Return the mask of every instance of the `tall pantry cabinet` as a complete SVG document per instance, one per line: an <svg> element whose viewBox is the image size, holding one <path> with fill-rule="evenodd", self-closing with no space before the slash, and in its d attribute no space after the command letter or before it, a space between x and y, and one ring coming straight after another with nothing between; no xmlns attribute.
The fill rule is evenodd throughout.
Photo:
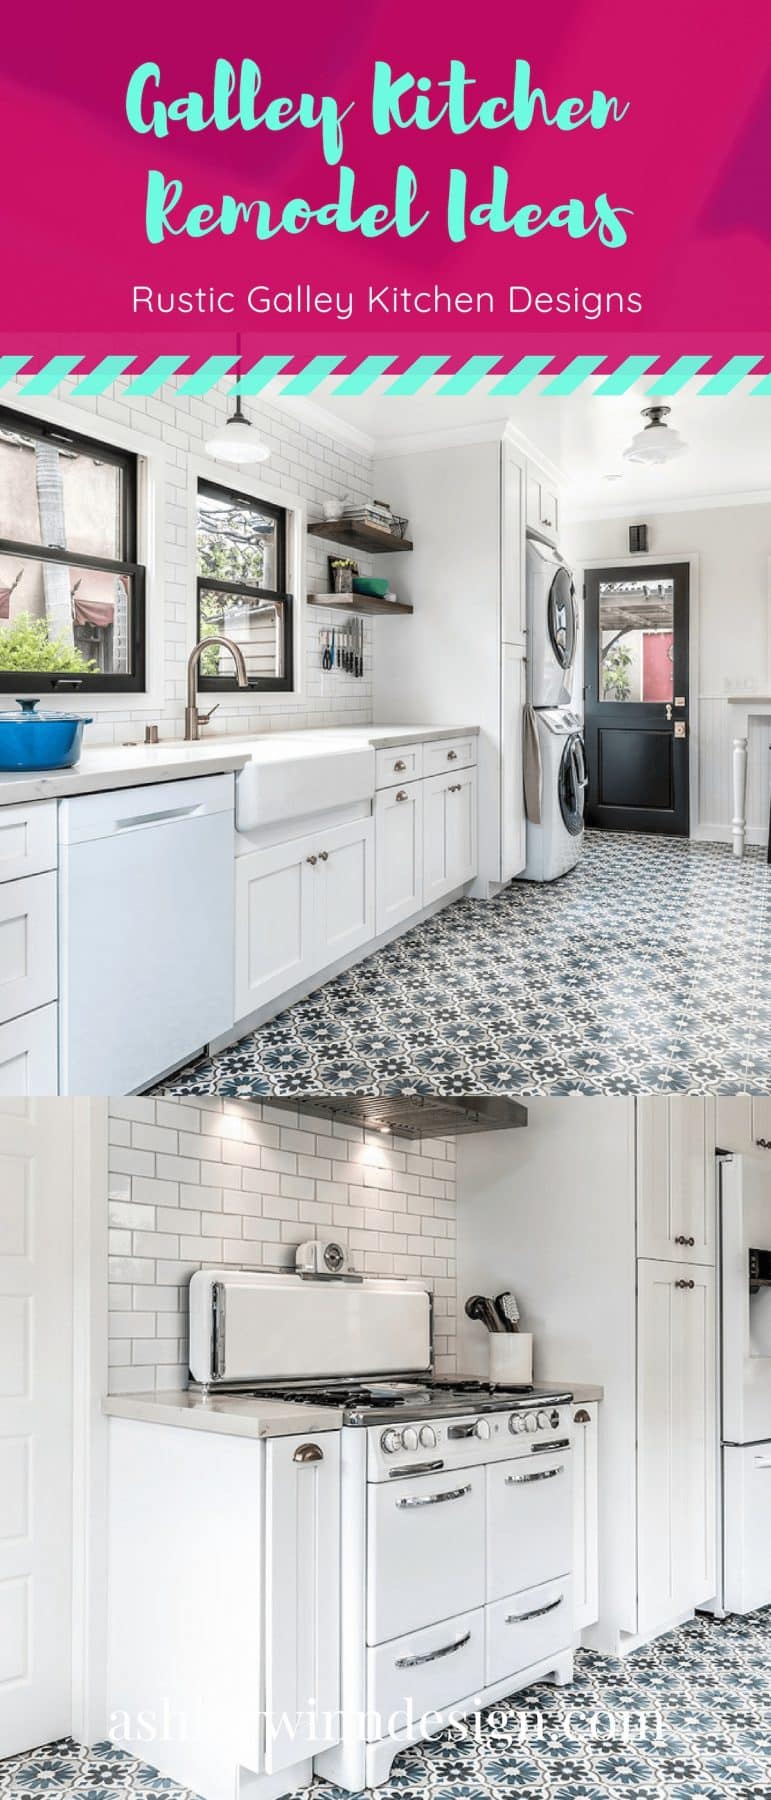
<svg viewBox="0 0 771 1800"><path fill-rule="evenodd" d="M526 853L522 768L523 711L526 698L526 631L525 554L527 467L525 456L507 431L498 429L495 437L419 449L406 447L376 460L374 489L410 521L415 548L410 556L378 559L399 597L415 606L408 634L394 632L391 620L375 618L374 695L375 719L407 723L480 725L478 756L478 880L472 893L486 898L524 869Z"/></svg>

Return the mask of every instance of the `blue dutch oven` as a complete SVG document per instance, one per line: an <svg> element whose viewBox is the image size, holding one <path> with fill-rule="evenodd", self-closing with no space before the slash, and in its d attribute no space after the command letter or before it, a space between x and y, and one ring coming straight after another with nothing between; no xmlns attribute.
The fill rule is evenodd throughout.
<svg viewBox="0 0 771 1800"><path fill-rule="evenodd" d="M0 713L0 769L21 771L62 768L75 764L79 759L84 726L93 721L89 717L56 713L38 713L39 699L17 699L17 704L21 711L16 713Z"/></svg>

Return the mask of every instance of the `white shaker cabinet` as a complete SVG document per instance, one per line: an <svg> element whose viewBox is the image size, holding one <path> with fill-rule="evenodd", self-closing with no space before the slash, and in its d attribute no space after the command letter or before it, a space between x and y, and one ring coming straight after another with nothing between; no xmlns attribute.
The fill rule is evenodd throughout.
<svg viewBox="0 0 771 1800"><path fill-rule="evenodd" d="M55 872L4 882L0 886L0 1024L55 1000L57 993L57 878Z"/></svg>
<svg viewBox="0 0 771 1800"><path fill-rule="evenodd" d="M686 1262L646 1260L638 1264L638 1628L642 1633L685 1614L715 1596L716 1431L715 1271Z"/></svg>
<svg viewBox="0 0 771 1800"><path fill-rule="evenodd" d="M599 1614L598 1463L599 1405L594 1402L572 1406L573 1542L572 1568L573 1588L573 1622L575 1631L579 1633L596 1622Z"/></svg>
<svg viewBox="0 0 771 1800"><path fill-rule="evenodd" d="M759 1095L739 1095L735 1096L718 1096L716 1101L717 1117L716 1135L718 1147L727 1151L750 1152L757 1150L771 1150L771 1097Z"/></svg>
<svg viewBox="0 0 771 1800"><path fill-rule="evenodd" d="M0 1097L56 1096L58 1089L58 1009L54 1002L0 1025Z"/></svg>
<svg viewBox="0 0 771 1800"><path fill-rule="evenodd" d="M336 1717L340 1704L340 1434L328 1432L311 1439L284 1437L268 1440L266 1451L266 1575L265 1712L275 1726L266 1732L265 1769L272 1772L291 1767L300 1760L329 1747L329 1737L313 1736L311 1710L322 1727L325 1716ZM282 1732L275 1727L283 1717L292 1728Z"/></svg>
<svg viewBox="0 0 771 1800"><path fill-rule="evenodd" d="M476 871L476 768L472 767L447 774L434 776L423 782L423 904L429 905L473 878Z"/></svg>
<svg viewBox="0 0 771 1800"><path fill-rule="evenodd" d="M290 842L251 852L236 858L235 887L235 1018L241 1019L310 978L315 973L367 942L375 930L373 820L369 816L334 828L314 831Z"/></svg>
<svg viewBox="0 0 771 1800"><path fill-rule="evenodd" d="M637 1103L638 1253L640 1257L715 1265L715 1191L714 1176L715 1122L714 1101L709 1098L681 1096L646 1096Z"/></svg>
<svg viewBox="0 0 771 1800"><path fill-rule="evenodd" d="M376 932L380 934L416 914L423 905L423 782L414 779L405 786L385 788L376 795L375 807L376 861Z"/></svg>

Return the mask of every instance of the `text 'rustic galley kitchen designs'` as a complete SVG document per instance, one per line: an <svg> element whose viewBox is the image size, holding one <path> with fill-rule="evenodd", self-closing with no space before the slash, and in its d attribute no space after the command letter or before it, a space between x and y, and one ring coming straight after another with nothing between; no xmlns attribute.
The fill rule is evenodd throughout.
<svg viewBox="0 0 771 1800"><path fill-rule="evenodd" d="M644 380L621 395L474 392L443 399L432 381L394 407L380 381L364 394L232 396L232 381L192 394L181 376L144 395L128 376L104 394L27 395L23 376L3 390L0 451L0 1800L123 1792L150 1800L334 1800L342 1793L481 1795L766 1792L771 1776L758 1681L771 1652L771 959L767 926L771 721L771 456L764 408L742 380L717 401L688 386L656 405Z"/></svg>

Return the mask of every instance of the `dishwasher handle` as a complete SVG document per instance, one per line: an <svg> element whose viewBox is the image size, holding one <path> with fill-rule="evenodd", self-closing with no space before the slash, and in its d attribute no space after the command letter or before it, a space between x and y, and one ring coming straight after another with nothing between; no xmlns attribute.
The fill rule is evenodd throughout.
<svg viewBox="0 0 771 1800"><path fill-rule="evenodd" d="M203 815L205 810L201 803L186 806L166 809L133 815L123 818L116 819L113 828L115 834L163 823L171 822Z"/></svg>

